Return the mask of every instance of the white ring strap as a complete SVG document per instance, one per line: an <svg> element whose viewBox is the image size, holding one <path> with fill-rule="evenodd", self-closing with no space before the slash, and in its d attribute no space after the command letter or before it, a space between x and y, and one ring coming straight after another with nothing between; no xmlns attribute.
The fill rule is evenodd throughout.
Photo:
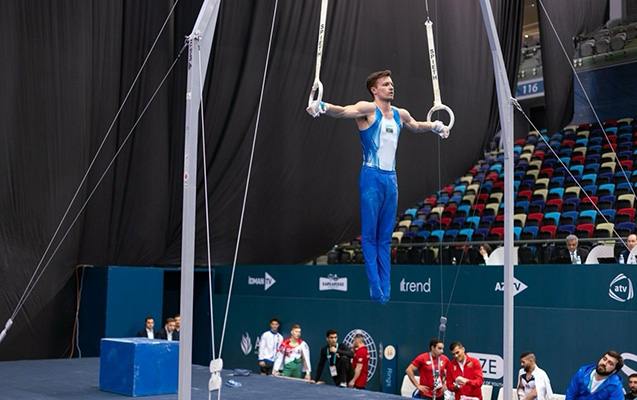
<svg viewBox="0 0 637 400"><path fill-rule="evenodd" d="M447 106L442 103L441 99L438 76L438 71L436 61L436 57L433 32L433 23L428 19L425 23L427 34L429 52L428 52L431 70L432 83L434 95L434 106L429 110L426 121L431 122L431 117L435 111L446 111L450 117L450 121L448 125L448 129L451 130L455 122L455 116L452 110Z"/></svg>
<svg viewBox="0 0 637 400"><path fill-rule="evenodd" d="M322 101L323 90L323 86L320 80L320 72L322 61L322 57L324 49L324 43L326 28L326 19L329 0L322 0L321 4L320 21L318 35L317 50L316 59L315 76L308 102L309 107L313 101ZM315 94L317 94L317 98L315 100Z"/></svg>

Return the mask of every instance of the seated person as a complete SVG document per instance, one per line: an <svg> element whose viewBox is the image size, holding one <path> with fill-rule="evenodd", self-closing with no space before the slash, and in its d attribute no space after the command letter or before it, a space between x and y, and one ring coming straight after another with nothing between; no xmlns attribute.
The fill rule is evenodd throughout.
<svg viewBox="0 0 637 400"><path fill-rule="evenodd" d="M329 371L336 386L346 387L348 382L354 377L354 371L351 365L351 361L354 355L353 351L349 347L342 343L338 343L338 334L336 330L331 329L326 332L326 337L327 345L322 348L320 352L320 359L316 371L314 380L311 382L321 383L320 378L326 361L329 361Z"/></svg>
<svg viewBox="0 0 637 400"><path fill-rule="evenodd" d="M589 253L588 250L578 247L578 237L570 233L565 239L566 244L566 248L562 248L557 251L556 258L556 263L571 264L584 264Z"/></svg>

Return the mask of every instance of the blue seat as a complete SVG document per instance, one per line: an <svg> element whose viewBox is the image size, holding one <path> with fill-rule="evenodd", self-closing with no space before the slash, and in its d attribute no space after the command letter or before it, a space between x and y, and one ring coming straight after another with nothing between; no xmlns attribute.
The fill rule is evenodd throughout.
<svg viewBox="0 0 637 400"><path fill-rule="evenodd" d="M567 225L574 224L577 220L579 213L576 211L568 211L566 212L562 212L558 225L558 226L563 225Z"/></svg>
<svg viewBox="0 0 637 400"><path fill-rule="evenodd" d="M561 214L560 212L549 212L544 215L544 219L552 219L554 222L553 226L554 225L558 225L560 220Z"/></svg>
<svg viewBox="0 0 637 400"><path fill-rule="evenodd" d="M562 187L557 187L559 188L555 188L549 189L549 198L551 198L550 194L557 194L561 200L563 198L564 190L564 188Z"/></svg>
<svg viewBox="0 0 637 400"><path fill-rule="evenodd" d="M601 156L599 153L597 154L587 154L586 159L585 157L586 164L593 163L599 163Z"/></svg>
<svg viewBox="0 0 637 400"><path fill-rule="evenodd" d="M605 210L601 210L601 214L606 217L607 221L612 223L613 221L614 223L614 219L616 212L616 210L614 209L603 209Z"/></svg>
<svg viewBox="0 0 637 400"><path fill-rule="evenodd" d="M583 173L584 166L582 165L574 165L569 168L569 169L574 176L581 176Z"/></svg>
<svg viewBox="0 0 637 400"><path fill-rule="evenodd" d="M586 211L581 211L579 214L578 220L578 224L585 223L590 223L595 224L596 219L597 215L597 211L595 210L584 210ZM581 218L590 219L590 222L584 221L580 221L583 219Z"/></svg>
<svg viewBox="0 0 637 400"><path fill-rule="evenodd" d="M585 175L590 174L596 174L599 170L600 164L598 163L588 163L584 168L583 174Z"/></svg>
<svg viewBox="0 0 637 400"><path fill-rule="evenodd" d="M558 226L557 231L558 232L563 232L565 231L571 233L569 234L573 234L575 232L576 226L573 224L569 224L571 225L562 225Z"/></svg>
<svg viewBox="0 0 637 400"><path fill-rule="evenodd" d="M594 137L589 136L588 145L589 150L593 147L601 144L603 140L604 139L600 136Z"/></svg>
<svg viewBox="0 0 637 400"><path fill-rule="evenodd" d="M407 214L411 215L413 219L416 219L416 215L418 210L414 208L410 208L405 211L405 214Z"/></svg>
<svg viewBox="0 0 637 400"><path fill-rule="evenodd" d="M461 205L458 207L456 212L464 211L467 214L465 215L469 215L471 210L471 206L466 204L465 205Z"/></svg>
<svg viewBox="0 0 637 400"><path fill-rule="evenodd" d="M470 223L474 226L473 229L478 229L479 224L480 220L480 217L475 216L471 216L466 219L466 222Z"/></svg>
<svg viewBox="0 0 637 400"><path fill-rule="evenodd" d="M617 134L617 132L618 128L613 126L614 127L608 127L604 128L605 131L607 135L613 135L613 136Z"/></svg>
<svg viewBox="0 0 637 400"><path fill-rule="evenodd" d="M597 186L593 184L591 185L587 185L582 187L583 190L591 196L595 196L597 191Z"/></svg>
<svg viewBox="0 0 637 400"><path fill-rule="evenodd" d="M561 164L562 164L567 167L569 167L571 159L570 156L562 156L560 151L560 156Z"/></svg>
<svg viewBox="0 0 637 400"><path fill-rule="evenodd" d="M584 145L582 146L587 147L588 143L588 139L586 138L580 138L575 141L575 145Z"/></svg>
<svg viewBox="0 0 637 400"><path fill-rule="evenodd" d="M521 233L520 236L523 240L532 240L536 239L539 228L538 226L529 226L523 228Z"/></svg>
<svg viewBox="0 0 637 400"><path fill-rule="evenodd" d="M550 183L550 184L555 183L559 185L560 187L563 186L565 178L563 176L561 177L555 177L551 178Z"/></svg>
<svg viewBox="0 0 637 400"><path fill-rule="evenodd" d="M609 183L611 184L606 184L600 185L598 189L598 193L603 190L607 190L611 193L609 194L613 196L615 188L615 184Z"/></svg>
<svg viewBox="0 0 637 400"><path fill-rule="evenodd" d="M595 173L589 173L584 175L583 175L580 182L589 181L591 182L588 184L592 185L595 184L597 176ZM584 185L583 182L582 185Z"/></svg>
<svg viewBox="0 0 637 400"><path fill-rule="evenodd" d="M520 235L522 228L518 226L516 226L512 229L514 229L514 236L515 240L519 240L520 239Z"/></svg>
<svg viewBox="0 0 637 400"><path fill-rule="evenodd" d="M527 213L529 204L529 201L523 200L524 201L519 201L515 203L515 208L521 208L518 210L522 212L515 212L518 213Z"/></svg>
<svg viewBox="0 0 637 400"><path fill-rule="evenodd" d="M438 230L440 229L431 231L431 233L429 237L429 241L432 242L441 242L445 233L445 231L443 230Z"/></svg>
<svg viewBox="0 0 637 400"><path fill-rule="evenodd" d="M635 223L633 222L621 222L615 226L615 228L620 229L627 229L631 231L631 233L634 233L635 229Z"/></svg>
<svg viewBox="0 0 637 400"><path fill-rule="evenodd" d="M578 198L567 198L569 199L565 199L562 206L562 209L564 209L564 205L567 204L572 203L574 204L574 208L577 209L579 208L580 199Z"/></svg>
<svg viewBox="0 0 637 400"><path fill-rule="evenodd" d="M474 230L474 234L473 237L476 237L476 235L480 235L485 238L487 237L489 232L489 228L480 228L476 230Z"/></svg>
<svg viewBox="0 0 637 400"><path fill-rule="evenodd" d="M458 185L454 187L453 191L460 191L464 196L464 194L466 190L466 186L462 185Z"/></svg>
<svg viewBox="0 0 637 400"><path fill-rule="evenodd" d="M417 236L420 237L424 237L424 241L426 242L429 237L431 233L430 231L425 230L417 233Z"/></svg>
<svg viewBox="0 0 637 400"><path fill-rule="evenodd" d="M474 231L473 229L462 229L458 234L458 240L461 241L471 241L472 236ZM461 238L460 236L465 236Z"/></svg>
<svg viewBox="0 0 637 400"><path fill-rule="evenodd" d="M458 230L456 229L450 229L446 230L443 236L443 240L445 241L449 241L450 242L455 241L455 239L458 233Z"/></svg>

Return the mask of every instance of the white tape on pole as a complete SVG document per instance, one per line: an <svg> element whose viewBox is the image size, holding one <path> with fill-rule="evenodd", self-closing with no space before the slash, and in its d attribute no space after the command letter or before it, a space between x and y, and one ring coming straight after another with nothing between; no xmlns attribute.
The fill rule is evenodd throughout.
<svg viewBox="0 0 637 400"><path fill-rule="evenodd" d="M324 48L324 43L326 28L326 19L329 0L322 0L321 5L320 22L319 27L316 59L315 76L308 102L308 108L313 101L322 101L323 90L323 86L320 80L320 73Z"/></svg>
<svg viewBox="0 0 637 400"><path fill-rule="evenodd" d="M429 52L428 53L431 71L433 91L434 93L434 105L429 111L427 117L427 121L432 122L431 120L432 116L435 111L446 111L450 117L450 121L448 125L448 129L451 130L455 122L455 116L452 109L442 103L439 85L437 64L436 61L436 56L433 32L433 23L428 19L425 23L427 34Z"/></svg>

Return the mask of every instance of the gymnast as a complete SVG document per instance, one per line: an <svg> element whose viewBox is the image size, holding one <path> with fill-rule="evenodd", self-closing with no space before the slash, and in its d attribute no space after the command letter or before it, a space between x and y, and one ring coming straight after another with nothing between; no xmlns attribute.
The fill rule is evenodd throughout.
<svg viewBox="0 0 637 400"><path fill-rule="evenodd" d="M366 78L366 86L373 98L372 102L360 101L353 105L343 106L326 103L318 99L310 102L306 112L315 117L325 114L334 118L342 118L355 119L359 130L360 139L363 150L363 163L359 179L359 185L361 208L361 242L369 285L371 298L378 303L386 304L390 297L390 244L396 216L398 191L395 170L395 154L400 132L403 126L414 132L422 132L431 131L443 138L449 137L449 128L439 121L427 122L416 121L407 110L394 107L390 104L394 98L394 86L389 69L372 73Z"/></svg>

